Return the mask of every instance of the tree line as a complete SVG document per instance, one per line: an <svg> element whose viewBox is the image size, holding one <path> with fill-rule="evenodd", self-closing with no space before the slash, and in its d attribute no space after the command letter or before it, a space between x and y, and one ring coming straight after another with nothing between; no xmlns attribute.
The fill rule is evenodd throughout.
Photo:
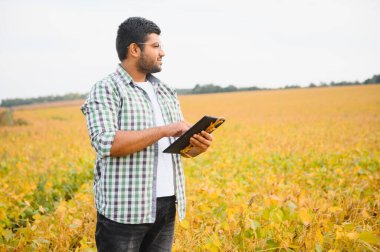
<svg viewBox="0 0 380 252"><path fill-rule="evenodd" d="M197 84L194 88L190 89L176 89L179 94L195 94L218 93L225 92L246 91L263 90L274 89L272 88L261 88L256 86L239 88L233 85L230 85L224 88L217 85L212 84L208 84L204 85ZM373 77L369 78L362 82L356 81L350 81L332 82L328 83L322 82L318 85L311 82L307 87L302 87L299 85L287 85L284 87L277 89L283 89L306 88L326 87L331 86L340 86L359 85L376 84L380 84L380 74L378 75L374 75Z"/></svg>
<svg viewBox="0 0 380 252"><path fill-rule="evenodd" d="M28 105L38 103L44 103L58 101L67 101L72 100L85 99L87 96L87 94L72 93L68 93L70 94L51 96L44 96L29 98L22 98L6 99L2 100L1 105L1 106L6 107L10 107L22 105Z"/></svg>
<svg viewBox="0 0 380 252"><path fill-rule="evenodd" d="M27 105L37 103L43 103L57 101L64 101L82 99L86 99L88 94L70 93L69 94L53 96L44 96L33 98L22 98L6 99L2 100L0 105L3 107L11 107L21 105ZM197 84L194 88L190 89L177 89L178 94L186 95L187 94L198 94L217 93L226 92L247 91L266 90L274 88L261 88L256 86L239 88L233 85L230 85L226 87L222 87L218 85L212 84L207 84L203 85ZM356 81L348 81L334 82L326 83L322 82L318 85L311 82L307 87L302 87L299 85L287 85L279 89L309 88L325 87L332 86L338 86L361 85L376 84L380 84L380 74L371 77L362 82Z"/></svg>

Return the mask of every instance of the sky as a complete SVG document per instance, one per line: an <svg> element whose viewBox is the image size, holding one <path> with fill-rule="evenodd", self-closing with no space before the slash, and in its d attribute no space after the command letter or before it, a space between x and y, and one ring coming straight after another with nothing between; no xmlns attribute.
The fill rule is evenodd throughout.
<svg viewBox="0 0 380 252"><path fill-rule="evenodd" d="M162 30L162 39L166 55L163 59L163 70L155 75L169 85L176 88L192 88L197 84L234 85L238 87L256 86L274 88L290 85L306 86L312 83L339 81L361 81L380 73L380 0L236 0L232 1L212 0L177 1L173 0L73 1L9 1L0 0L0 99L33 97L49 95L61 95L72 92L87 93L95 83L114 71L119 62L115 47L116 32L120 23L132 16L140 16L154 21Z"/></svg>

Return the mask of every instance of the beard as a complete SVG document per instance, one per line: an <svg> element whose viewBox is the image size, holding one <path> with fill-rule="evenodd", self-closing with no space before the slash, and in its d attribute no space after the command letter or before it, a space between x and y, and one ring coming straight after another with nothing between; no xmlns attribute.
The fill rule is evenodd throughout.
<svg viewBox="0 0 380 252"><path fill-rule="evenodd" d="M158 64L160 63L153 61L155 60L148 59L144 53L142 53L140 58L138 62L138 67L140 71L148 74L149 73L156 73L161 71L161 65Z"/></svg>

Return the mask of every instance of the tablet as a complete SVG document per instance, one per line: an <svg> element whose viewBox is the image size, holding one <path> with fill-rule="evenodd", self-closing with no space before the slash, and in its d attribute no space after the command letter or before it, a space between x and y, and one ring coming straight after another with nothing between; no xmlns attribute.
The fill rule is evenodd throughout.
<svg viewBox="0 0 380 252"><path fill-rule="evenodd" d="M213 131L221 125L225 120L224 118L220 118L209 116L205 116L201 119L188 130L184 133L169 146L162 152L167 153L175 153L180 154L182 150L189 146L190 144L190 138L195 134L199 134L203 130L204 130L209 133L213 132Z"/></svg>

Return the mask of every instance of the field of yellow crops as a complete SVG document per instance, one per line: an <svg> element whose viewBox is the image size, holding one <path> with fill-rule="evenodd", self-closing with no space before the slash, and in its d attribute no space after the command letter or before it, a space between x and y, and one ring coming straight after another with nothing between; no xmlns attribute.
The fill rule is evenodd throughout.
<svg viewBox="0 0 380 252"><path fill-rule="evenodd" d="M174 251L380 251L380 85L263 91L186 96L181 96L180 101L186 120L194 123L204 115L224 116L227 120L222 127L214 132L215 140L210 150L197 158L184 160L186 180L187 214L185 221L176 223ZM85 120L77 105L64 107L23 109L14 111L14 117L26 120L29 124L24 126L0 127L0 251L95 251L94 233L95 227L95 213L92 186L94 152L91 148L85 125Z"/></svg>

